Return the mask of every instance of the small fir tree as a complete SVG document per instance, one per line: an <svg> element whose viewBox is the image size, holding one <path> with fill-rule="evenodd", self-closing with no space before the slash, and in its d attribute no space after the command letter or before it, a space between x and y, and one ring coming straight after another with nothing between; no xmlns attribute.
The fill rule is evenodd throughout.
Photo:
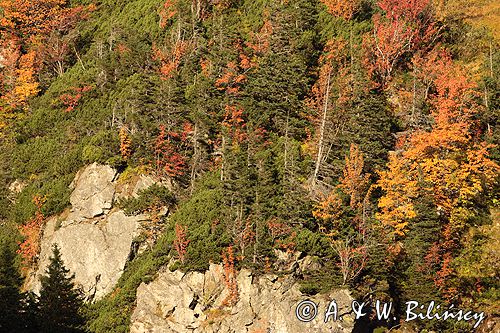
<svg viewBox="0 0 500 333"><path fill-rule="evenodd" d="M83 304L83 296L81 291L75 288L74 279L74 274L69 274L70 272L64 265L58 245L53 245L53 254L50 259L50 263L46 271L46 275L41 277L41 289L38 304L39 308L38 315L40 332L61 333L84 332L83 328L84 320L80 313L80 309Z"/></svg>

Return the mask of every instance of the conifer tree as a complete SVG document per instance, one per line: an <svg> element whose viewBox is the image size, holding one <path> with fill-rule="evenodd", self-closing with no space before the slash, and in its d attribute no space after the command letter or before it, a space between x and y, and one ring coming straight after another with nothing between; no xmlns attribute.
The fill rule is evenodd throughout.
<svg viewBox="0 0 500 333"><path fill-rule="evenodd" d="M22 296L21 295L19 289L21 282L21 278L17 270L14 266L15 254L14 250L10 247L8 241L4 240L0 240L0 332L20 332L20 304Z"/></svg>
<svg viewBox="0 0 500 333"><path fill-rule="evenodd" d="M38 301L38 317L40 332L55 333L64 333L83 332L83 328L84 320L80 313L80 309L83 303L82 293L75 286L74 281L74 274L70 275L70 271L65 267L58 246L54 244L53 253L50 259L50 263L46 271L46 275L41 277L41 289Z"/></svg>

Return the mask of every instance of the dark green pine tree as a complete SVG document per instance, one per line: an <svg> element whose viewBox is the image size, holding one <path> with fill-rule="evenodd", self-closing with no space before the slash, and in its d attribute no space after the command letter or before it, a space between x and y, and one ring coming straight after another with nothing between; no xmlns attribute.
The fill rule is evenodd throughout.
<svg viewBox="0 0 500 333"><path fill-rule="evenodd" d="M15 253L9 241L5 240L0 240L0 332L21 332L21 322L20 317L21 311L21 299L22 297L20 293L21 278L16 267L14 265L15 257Z"/></svg>
<svg viewBox="0 0 500 333"><path fill-rule="evenodd" d="M59 248L54 244L53 250L53 254L50 259L50 263L46 271L46 275L41 277L41 289L38 301L38 322L40 328L40 332L55 333L65 333L84 332L83 326L85 322L80 312L83 302L82 292L75 288L74 279L74 274L70 275L68 269L64 267Z"/></svg>

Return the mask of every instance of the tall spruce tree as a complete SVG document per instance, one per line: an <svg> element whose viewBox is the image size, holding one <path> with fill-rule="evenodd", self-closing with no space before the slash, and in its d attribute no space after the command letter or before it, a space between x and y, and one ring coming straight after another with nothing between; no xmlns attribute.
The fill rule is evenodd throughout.
<svg viewBox="0 0 500 333"><path fill-rule="evenodd" d="M64 265L58 245L53 245L53 253L50 259L50 263L46 271L46 275L41 277L41 289L38 301L38 323L40 328L40 332L55 333L70 333L83 332L84 319L80 313L80 309L83 304L83 300L82 293L75 287L74 278L74 274L69 274L70 272Z"/></svg>
<svg viewBox="0 0 500 333"><path fill-rule="evenodd" d="M0 332L21 332L20 320L21 306L20 307L22 297L19 289L21 284L21 278L16 267L14 266L15 260L15 253L9 241L4 239L0 239Z"/></svg>

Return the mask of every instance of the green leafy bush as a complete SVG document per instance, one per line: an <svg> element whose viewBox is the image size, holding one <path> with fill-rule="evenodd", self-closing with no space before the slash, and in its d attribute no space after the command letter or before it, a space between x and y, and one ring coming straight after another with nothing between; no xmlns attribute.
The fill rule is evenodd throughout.
<svg viewBox="0 0 500 333"><path fill-rule="evenodd" d="M153 185L144 190L139 191L137 198L133 197L119 200L118 206L124 210L126 215L134 215L142 213L155 207L157 208L171 205L175 203L175 199L173 195L168 188L157 184L153 184Z"/></svg>

